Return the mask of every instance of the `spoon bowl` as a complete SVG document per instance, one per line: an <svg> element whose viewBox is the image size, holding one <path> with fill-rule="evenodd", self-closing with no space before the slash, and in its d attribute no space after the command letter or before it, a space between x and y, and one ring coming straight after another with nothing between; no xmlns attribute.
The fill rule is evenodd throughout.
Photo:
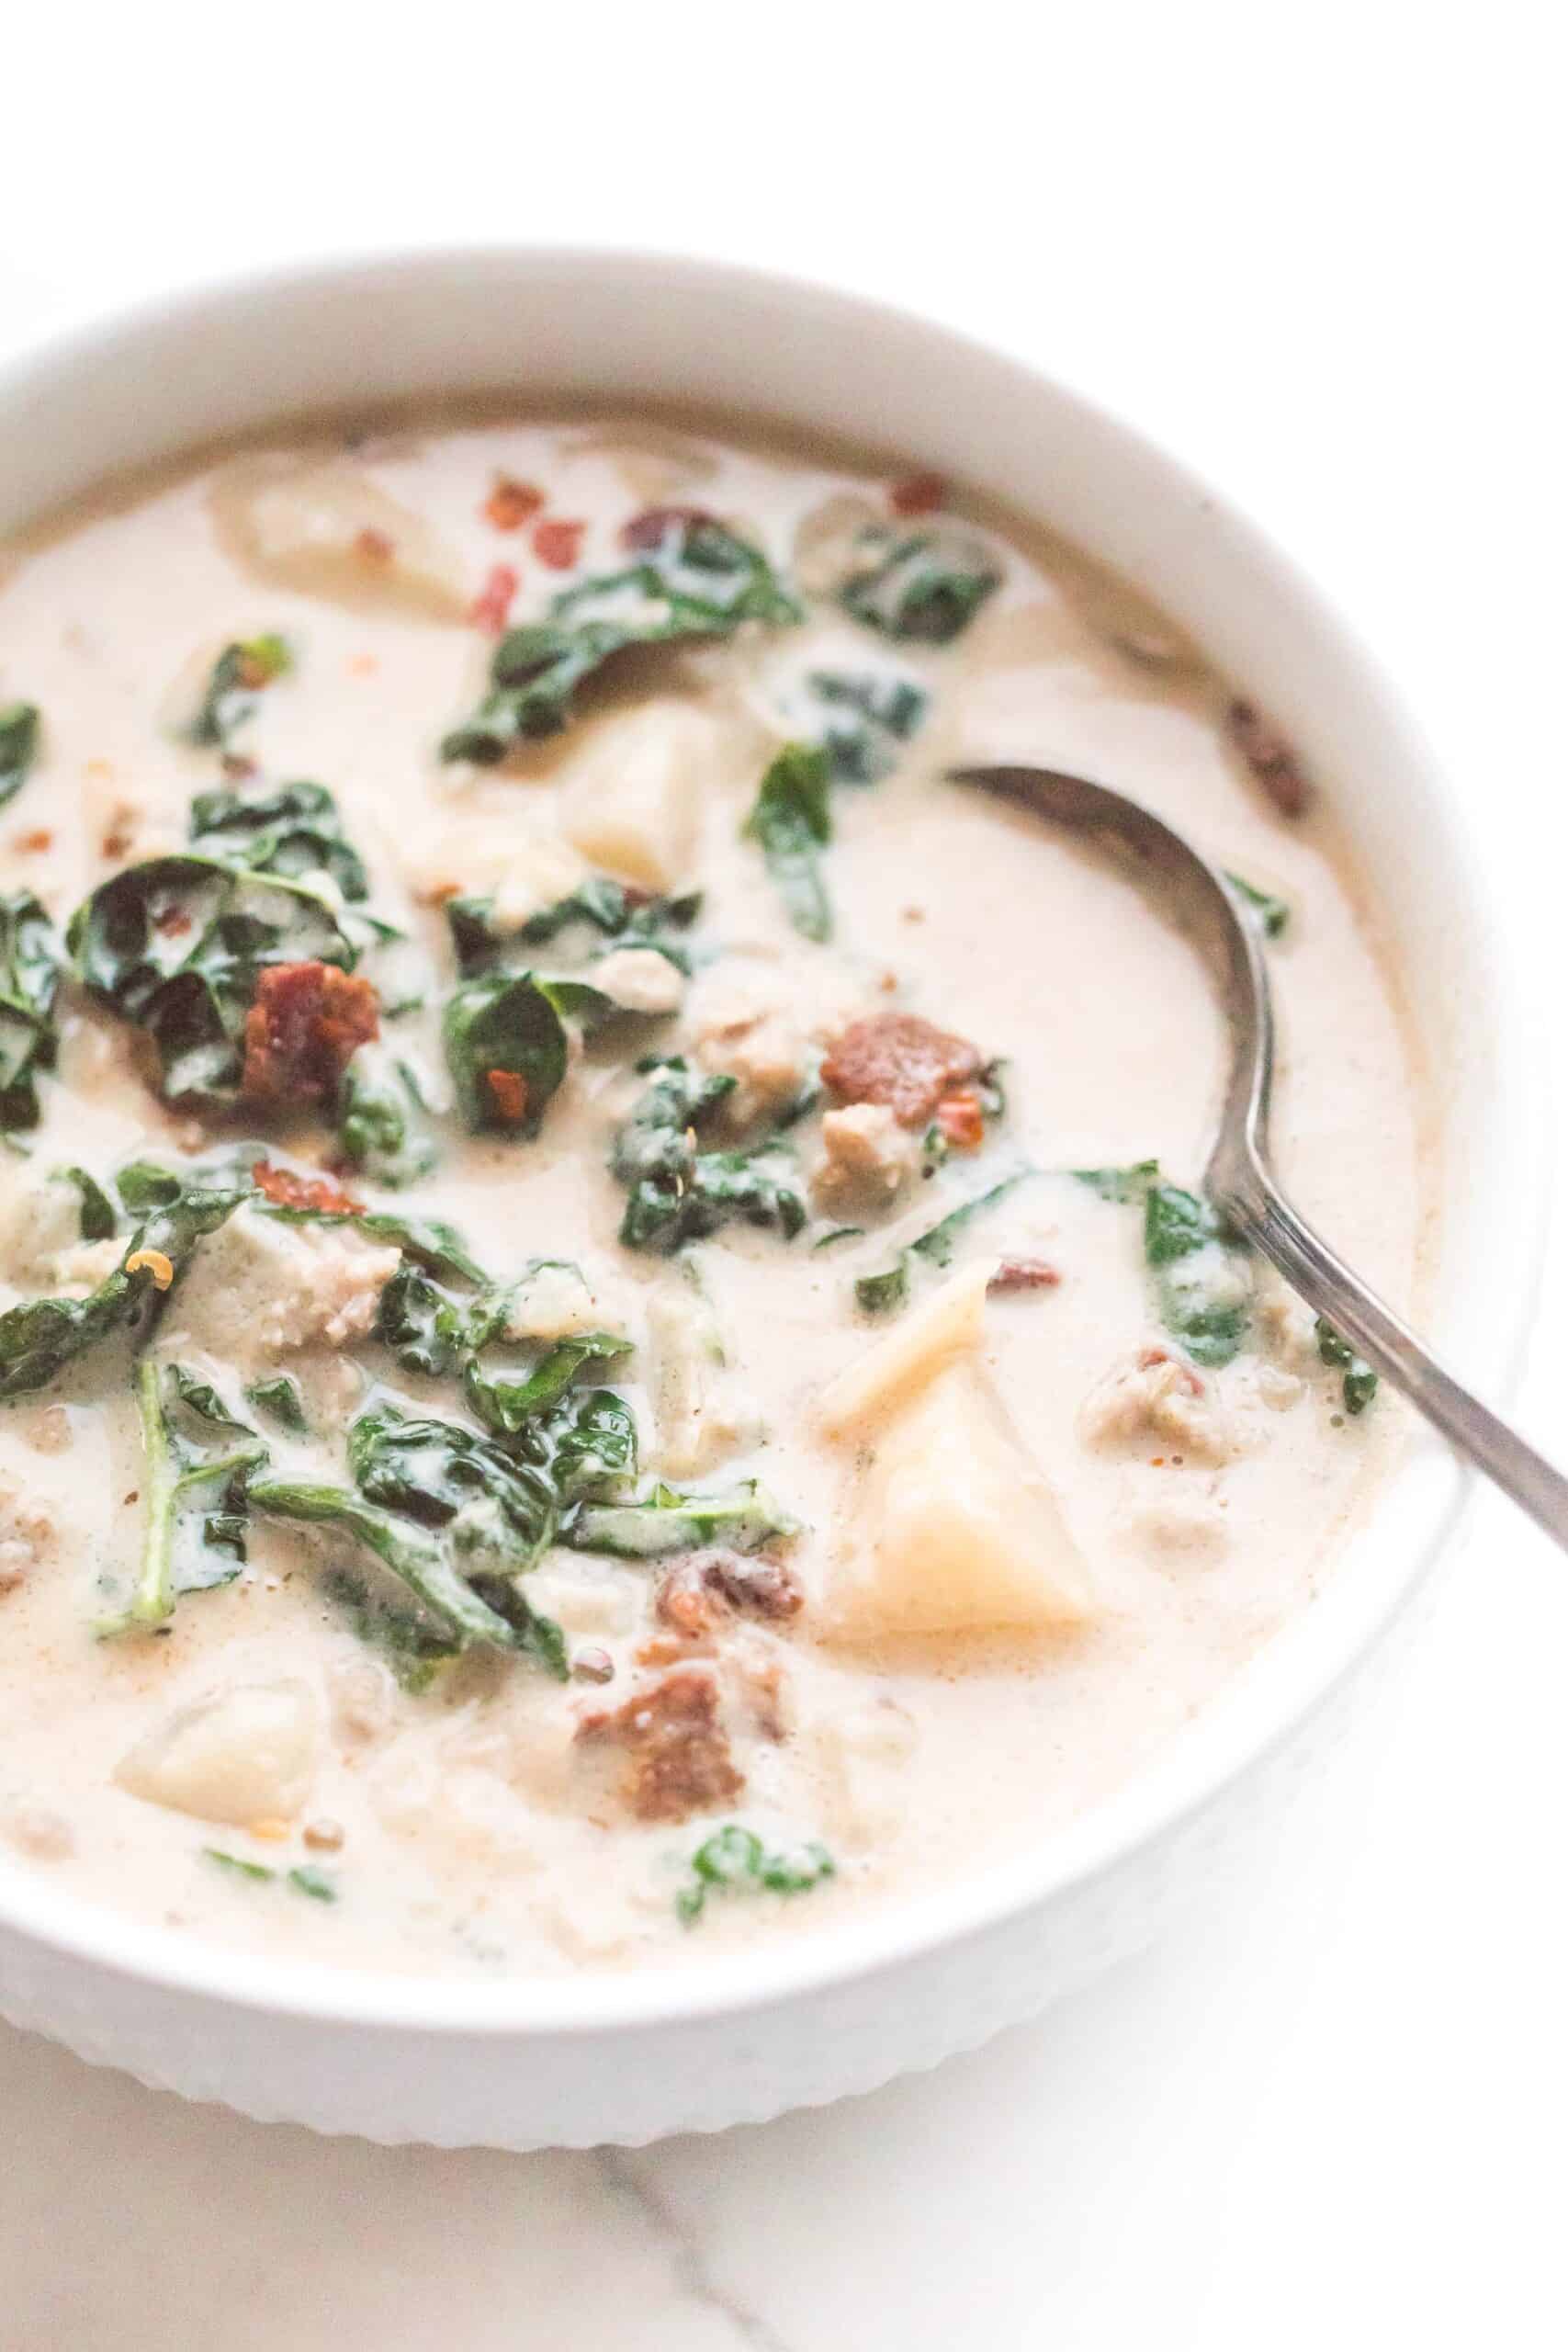
<svg viewBox="0 0 1568 2352"><path fill-rule="evenodd" d="M1236 1234L1265 1255L1323 1320L1424 1415L1459 1452L1507 1493L1563 1548L1568 1550L1568 1479L1441 1365L1423 1340L1337 1255L1290 1203L1273 1171L1269 1147L1274 1034L1270 989L1260 929L1221 873L1185 837L1140 803L1109 787L1066 772L1012 763L951 769L951 780L986 792L1075 832L1132 872L1197 946L1215 980L1230 1038L1230 1066L1204 1183L1209 1200Z"/></svg>

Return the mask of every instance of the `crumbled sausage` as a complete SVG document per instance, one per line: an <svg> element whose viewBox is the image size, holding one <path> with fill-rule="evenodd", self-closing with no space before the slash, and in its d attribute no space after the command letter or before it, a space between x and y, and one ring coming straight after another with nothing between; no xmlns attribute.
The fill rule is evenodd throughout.
<svg viewBox="0 0 1568 2352"><path fill-rule="evenodd" d="M1184 1458L1214 1463L1229 1460L1238 1450L1236 1432L1207 1393L1201 1374L1160 1348L1147 1348L1132 1366L1111 1373L1087 1398L1080 1419L1085 1437L1094 1444L1127 1443L1157 1437L1179 1449Z"/></svg>
<svg viewBox="0 0 1568 2352"><path fill-rule="evenodd" d="M580 1741L612 1743L625 1752L622 1794L637 1819L672 1823L732 1802L742 1792L746 1782L733 1762L728 1740L719 1718L718 1687L711 1669L687 1663L672 1668L615 1708L583 1715L576 1736Z"/></svg>
<svg viewBox="0 0 1568 2352"><path fill-rule="evenodd" d="M298 1209L312 1209L333 1214L355 1215L361 1213L364 1204L328 1179L309 1179L263 1159L254 1163L251 1171L253 1182L268 1201L276 1205Z"/></svg>
<svg viewBox="0 0 1568 2352"><path fill-rule="evenodd" d="M1292 747L1250 701L1237 697L1229 704L1224 723L1231 741L1278 811L1290 820L1303 815L1311 797L1311 787Z"/></svg>
<svg viewBox="0 0 1568 2352"><path fill-rule="evenodd" d="M317 961L265 967L260 976L255 1001L246 1017L242 1091L254 1101L299 1102L330 1098L355 1050L378 1035L378 1006L375 989L369 982Z"/></svg>
<svg viewBox="0 0 1568 2352"><path fill-rule="evenodd" d="M775 1621L795 1617L803 1606L804 1594L797 1576L786 1565L760 1557L716 1551L690 1555L666 1574L658 1589L654 1611L660 1622L683 1635L695 1637L708 1633L728 1615L739 1611Z"/></svg>
<svg viewBox="0 0 1568 2352"><path fill-rule="evenodd" d="M1045 1260L1038 1258L1003 1259L987 1283L987 1292L1003 1295L1056 1287L1061 1280L1058 1271Z"/></svg>
<svg viewBox="0 0 1568 2352"><path fill-rule="evenodd" d="M863 1199L884 1204L916 1170L919 1157L917 1140L902 1129L886 1103L858 1102L824 1113L821 1125L823 1159L812 1175L813 1191L820 1204L829 1206Z"/></svg>
<svg viewBox="0 0 1568 2352"><path fill-rule="evenodd" d="M920 516L938 511L947 502L947 485L943 477L934 472L922 470L893 482L888 492L888 503L893 512L902 517Z"/></svg>
<svg viewBox="0 0 1568 2352"><path fill-rule="evenodd" d="M856 1021L837 1038L821 1066L822 1082L842 1101L886 1104L904 1126L914 1127L929 1120L943 1098L979 1074L983 1059L975 1046L915 1014L888 1011Z"/></svg>

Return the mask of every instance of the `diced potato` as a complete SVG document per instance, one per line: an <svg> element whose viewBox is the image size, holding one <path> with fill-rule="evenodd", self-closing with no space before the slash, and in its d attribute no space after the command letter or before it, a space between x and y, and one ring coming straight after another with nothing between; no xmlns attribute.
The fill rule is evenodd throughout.
<svg viewBox="0 0 1568 2352"><path fill-rule="evenodd" d="M726 1365L725 1353L712 1310L695 1289L673 1280L650 1291L647 1311L653 1395L659 1430L660 1471L676 1477L705 1473L738 1451L755 1445L761 1430L757 1408L740 1391Z"/></svg>
<svg viewBox="0 0 1568 2352"><path fill-rule="evenodd" d="M242 1685L181 1711L135 1746L122 1760L114 1777L130 1794L198 1818L237 1826L297 1816L307 1799L315 1768L319 1734L316 1704L308 1684L288 1679L266 1684Z"/></svg>
<svg viewBox="0 0 1568 2352"><path fill-rule="evenodd" d="M664 697L603 723L565 771L560 805L562 830L585 858L625 879L660 891L676 887L689 872L696 846L701 779L714 772L715 722L683 702Z"/></svg>
<svg viewBox="0 0 1568 2352"><path fill-rule="evenodd" d="M438 905L456 895L493 899L494 920L502 930L516 930L576 890L588 870L582 858L554 827L532 810L519 810L515 787L509 787L506 801L481 790L461 819L427 832L415 832L403 846L404 866L412 890L422 902Z"/></svg>
<svg viewBox="0 0 1568 2352"><path fill-rule="evenodd" d="M886 1408L909 1396L955 1360L976 1351L983 1337L986 1291L998 1261L989 1257L953 1275L835 1379L823 1394L818 1410L822 1426L833 1436L859 1435Z"/></svg>
<svg viewBox="0 0 1568 2352"><path fill-rule="evenodd" d="M167 1335L168 1351L175 1356L190 1345L245 1370L299 1348L322 1343L334 1349L367 1334L374 1320L381 1290L398 1267L400 1252L344 1227L292 1226L245 1205L203 1245L172 1299Z"/></svg>
<svg viewBox="0 0 1568 2352"><path fill-rule="evenodd" d="M591 981L621 1010L650 1016L667 1015L679 1008L683 991L683 976L674 964L656 948L631 946L614 950L592 967Z"/></svg>
<svg viewBox="0 0 1568 2352"><path fill-rule="evenodd" d="M302 463L296 458L269 458L228 469L214 487L211 503L220 537L254 574L275 584L338 602L389 606L437 621L464 621L472 594L458 559L427 521L392 497L362 467L345 459L312 456Z"/></svg>
<svg viewBox="0 0 1568 2352"><path fill-rule="evenodd" d="M569 1261L544 1261L519 1282L508 1308L502 1335L511 1340L558 1340L604 1326L605 1313L580 1266Z"/></svg>
<svg viewBox="0 0 1568 2352"><path fill-rule="evenodd" d="M834 1568L819 1618L828 1638L860 1644L900 1635L964 1635L1003 1629L1045 1631L1072 1627L1090 1613L1088 1575L1049 1487L1007 1426L998 1401L972 1363L954 1363L931 1382L894 1421L878 1444L853 1512L854 1536Z"/></svg>

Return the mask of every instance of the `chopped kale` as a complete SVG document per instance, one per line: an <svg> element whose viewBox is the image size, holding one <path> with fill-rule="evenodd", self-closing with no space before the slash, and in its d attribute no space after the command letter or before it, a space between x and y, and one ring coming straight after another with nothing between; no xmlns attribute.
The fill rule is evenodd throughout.
<svg viewBox="0 0 1568 2352"><path fill-rule="evenodd" d="M1125 1204L1144 1201L1150 1186L1158 1177L1158 1159L1149 1159L1122 1166L1072 1170L1073 1177L1108 1203Z"/></svg>
<svg viewBox="0 0 1568 2352"><path fill-rule="evenodd" d="M655 946L683 972L689 968L689 958L671 934L687 933L701 912L701 893L648 897L604 876L592 876L573 891L507 933L498 922L492 899L459 898L447 902L446 916L460 974L466 978L506 962L512 968L532 963L531 949L580 932L591 955L626 945Z"/></svg>
<svg viewBox="0 0 1568 2352"><path fill-rule="evenodd" d="M226 1872L256 1883L274 1882L277 1874L274 1869L213 1847L209 1846L201 1848L202 1857Z"/></svg>
<svg viewBox="0 0 1568 2352"><path fill-rule="evenodd" d="M1034 1170L1021 1167L981 1193L959 1204L900 1251L895 1263L884 1272L859 1279L854 1286L857 1302L867 1312L883 1313L908 1302L912 1259L943 1269L950 1263L956 1238L978 1215L1000 1202Z"/></svg>
<svg viewBox="0 0 1568 2352"><path fill-rule="evenodd" d="M586 1364L625 1356L630 1344L621 1334L590 1330L551 1342L531 1368L515 1377L485 1371L476 1351L464 1368L464 1395L476 1417L495 1435L513 1437L555 1404Z"/></svg>
<svg viewBox="0 0 1568 2352"><path fill-rule="evenodd" d="M1371 1402L1379 1386L1379 1375L1357 1354L1325 1317L1317 1317L1314 1327L1320 1360L1342 1373L1341 1394L1346 1414L1357 1418Z"/></svg>
<svg viewBox="0 0 1568 2352"><path fill-rule="evenodd" d="M807 682L819 711L818 722L810 731L826 754L834 781L862 785L877 783L896 766L903 746L923 723L930 700L924 690L910 679L866 674L849 674L813 672Z"/></svg>
<svg viewBox="0 0 1568 2352"><path fill-rule="evenodd" d="M53 1012L61 969L61 956L53 928L41 903L25 889L9 896L0 895L0 1134L36 1127L39 1115L37 1077L54 1067L56 1049Z"/></svg>
<svg viewBox="0 0 1568 2352"><path fill-rule="evenodd" d="M555 597L548 620L507 630L492 657L490 690L470 719L446 736L441 757L493 764L517 743L556 733L569 723L577 689L610 659L631 646L667 643L692 637L730 635L746 620L785 626L801 618L799 607L778 581L764 556L712 517L672 512L651 543L641 534L634 544L637 560L610 575L592 578Z"/></svg>
<svg viewBox="0 0 1568 2352"><path fill-rule="evenodd" d="M391 1189L402 1189L429 1174L436 1160L435 1146L425 1121L424 1106L416 1080L407 1062L390 1056L378 1043L359 1046L344 1069L338 1087L336 1111L339 1139L344 1158L374 1182Z"/></svg>
<svg viewBox="0 0 1568 2352"><path fill-rule="evenodd" d="M566 1076L568 1040L564 1016L577 1015L592 1023L610 1010L607 999L583 982L495 969L461 983L449 999L444 1021L444 1046L459 1107L470 1130L525 1138L536 1136L548 1102Z"/></svg>
<svg viewBox="0 0 1568 2352"><path fill-rule="evenodd" d="M4 808L19 792L36 760L39 731L39 713L36 706L18 701L0 706L0 808Z"/></svg>
<svg viewBox="0 0 1568 2352"><path fill-rule="evenodd" d="M314 1865L298 1865L280 1873L276 1869L208 1845L201 1849L202 1857L226 1872L254 1883L282 1883L299 1894L320 1902L333 1903L339 1898L335 1881Z"/></svg>
<svg viewBox="0 0 1568 2352"><path fill-rule="evenodd" d="M972 535L944 526L911 533L874 525L860 535L861 561L840 593L844 607L860 621L894 639L944 644L960 635L1000 582L1001 571L983 542Z"/></svg>
<svg viewBox="0 0 1568 2352"><path fill-rule="evenodd" d="M118 1230L118 1217L113 1203L97 1181L85 1169L73 1165L60 1171L62 1180L71 1183L76 1190L80 1198L79 1225L82 1242L90 1243L113 1238Z"/></svg>
<svg viewBox="0 0 1568 2352"><path fill-rule="evenodd" d="M560 1540L575 1548L631 1558L660 1557L715 1544L740 1552L751 1552L774 1540L787 1539L798 1533L798 1525L757 1480L748 1481L730 1490L716 1494L691 1493L658 1482L645 1499L627 1503L583 1506L563 1527Z"/></svg>
<svg viewBox="0 0 1568 2352"><path fill-rule="evenodd" d="M745 836L757 841L795 929L812 941L825 942L832 929L831 910L820 872L818 853L831 839L829 757L825 751L793 743L784 747L769 765L744 828Z"/></svg>
<svg viewBox="0 0 1568 2352"><path fill-rule="evenodd" d="M692 1876L674 1899L677 1915L685 1925L694 1925L702 1916L710 1897L767 1891L787 1895L811 1889L835 1874L835 1864L826 1847L812 1839L793 1849L768 1849L755 1833L737 1824L728 1824L710 1835L692 1856Z"/></svg>
<svg viewBox="0 0 1568 2352"><path fill-rule="evenodd" d="M279 1374L251 1384L245 1390L246 1398L258 1411L264 1413L279 1427L294 1434L307 1434L310 1426L299 1384L290 1375Z"/></svg>
<svg viewBox="0 0 1568 2352"><path fill-rule="evenodd" d="M460 1645L428 1615L372 1595L365 1582L351 1570L338 1566L324 1578L324 1590L346 1616L357 1638L382 1655L400 1687L413 1696L427 1691L445 1668L460 1654Z"/></svg>
<svg viewBox="0 0 1568 2352"><path fill-rule="evenodd" d="M1225 871L1224 878L1258 923L1266 937L1278 940L1286 931L1290 917L1290 908L1288 902L1254 886L1235 872Z"/></svg>
<svg viewBox="0 0 1568 2352"><path fill-rule="evenodd" d="M143 1358L137 1369L136 1393L142 1447L143 1542L136 1585L127 1609L99 1627L102 1634L152 1630L167 1622L181 1594L231 1582L244 1561L244 1494L246 1478L266 1457L266 1448L254 1430L232 1415L214 1389L184 1368ZM203 1515L189 1506L197 1498L218 1507Z"/></svg>
<svg viewBox="0 0 1568 2352"><path fill-rule="evenodd" d="M226 645L212 667L199 706L186 730L189 741L201 747L227 748L234 730L254 711L256 695L294 666L290 648L281 636L270 633Z"/></svg>
<svg viewBox="0 0 1568 2352"><path fill-rule="evenodd" d="M279 786L237 786L201 793L192 800L189 836L198 854L259 871L298 879L326 873L344 899L358 903L368 897L368 881L363 863L345 837L333 794L317 783L300 781Z"/></svg>
<svg viewBox="0 0 1568 2352"><path fill-rule="evenodd" d="M290 1868L286 1874L287 1883L292 1890L312 1900L331 1904L339 1900L336 1882L315 1865L300 1865Z"/></svg>
<svg viewBox="0 0 1568 2352"><path fill-rule="evenodd" d="M1216 1368L1229 1363L1243 1344L1249 1324L1248 1285L1225 1226L1207 1201L1171 1184L1151 1183L1145 1193L1145 1256L1155 1276L1161 1319L1196 1363Z"/></svg>
<svg viewBox="0 0 1568 2352"><path fill-rule="evenodd" d="M801 1229L807 1211L788 1180L792 1171L775 1137L756 1150L701 1151L696 1147L736 1084L728 1076L704 1077L675 1057L643 1064L652 1081L617 1134L611 1161L612 1171L629 1191L619 1235L624 1245L666 1254L735 1220L772 1227L789 1238Z"/></svg>

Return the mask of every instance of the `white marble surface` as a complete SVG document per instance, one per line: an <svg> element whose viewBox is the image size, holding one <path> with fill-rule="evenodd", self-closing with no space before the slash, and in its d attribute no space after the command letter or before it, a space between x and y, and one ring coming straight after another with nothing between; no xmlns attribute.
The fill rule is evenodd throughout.
<svg viewBox="0 0 1568 2352"><path fill-rule="evenodd" d="M962 50L901 13L797 7L789 23L738 10L599 11L575 34L448 0L445 51L378 19L276 1L259 20L153 5L90 28L73 15L7 29L8 130L0 150L0 325L285 252L516 234L709 248L882 290L1023 348L1101 392L1228 483L1361 615L1489 815L1485 845L1534 978L1545 1086L1568 1096L1558 956L1566 783L1560 725L1564 379L1550 328L1564 189L1544 11L1508 0L1461 23L1396 5L1028 12L971 0ZM0 2345L6 2352L732 2352L1034 2346L1098 2352L1169 2342L1215 2352L1387 2344L1558 2346L1568 2325L1560 2259L1561 2110L1568 2092L1562 1819L1568 1778L1568 1578L1542 1542L1491 1502L1377 1717L1359 1724L1267 1860L1211 1915L1064 2009L971 2059L837 2109L632 2154L525 2156L376 2150L186 2108L0 2028ZM1568 1236L1558 1237L1526 1416L1566 1450L1555 1327L1568 1306Z"/></svg>

